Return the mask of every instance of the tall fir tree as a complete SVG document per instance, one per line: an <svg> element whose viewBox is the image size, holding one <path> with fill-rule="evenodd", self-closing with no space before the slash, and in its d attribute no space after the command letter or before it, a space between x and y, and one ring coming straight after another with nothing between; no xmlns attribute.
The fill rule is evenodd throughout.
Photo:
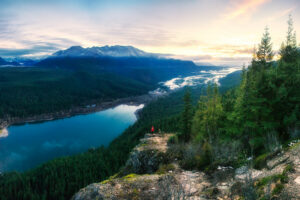
<svg viewBox="0 0 300 200"><path fill-rule="evenodd" d="M191 136L191 128L192 124L193 110L191 100L191 94L189 88L186 88L186 89L183 100L184 102L184 108L182 114L182 138L185 142L189 141L189 140Z"/></svg>
<svg viewBox="0 0 300 200"><path fill-rule="evenodd" d="M288 28L286 42L286 46L296 47L297 45L296 36L296 32L294 30L293 23L294 25L292 17L290 14L289 17L287 24L288 22Z"/></svg>
<svg viewBox="0 0 300 200"><path fill-rule="evenodd" d="M263 62L263 63L268 62L272 60L274 56L274 54L272 50L272 46L271 39L268 26L267 28L266 26L265 31L261 40L261 42L258 47L258 51L256 53L256 57L258 61Z"/></svg>
<svg viewBox="0 0 300 200"><path fill-rule="evenodd" d="M280 50L280 54L282 62L283 61L289 63L295 62L297 57L298 52L296 36L296 32L294 29L293 24L293 20L291 15L289 15L289 18L287 22L288 25L288 29L285 43L282 44Z"/></svg>
<svg viewBox="0 0 300 200"><path fill-rule="evenodd" d="M201 142L207 142L211 144L212 144L212 141L218 137L220 130L221 119L223 116L223 108L217 85L216 84L214 85L208 85L207 89L207 93L206 97L201 97L194 117L193 120L193 127L192 127L194 139Z"/></svg>

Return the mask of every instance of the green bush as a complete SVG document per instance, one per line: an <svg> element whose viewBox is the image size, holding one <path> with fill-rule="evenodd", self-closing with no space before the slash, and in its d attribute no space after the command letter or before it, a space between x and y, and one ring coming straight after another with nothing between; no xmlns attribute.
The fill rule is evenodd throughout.
<svg viewBox="0 0 300 200"><path fill-rule="evenodd" d="M187 145L187 147L185 150L184 155L181 161L180 162L181 167L185 169L190 170L194 169L203 170L207 168L211 163L212 159L212 155L211 153L212 149L210 144L206 142L202 146L196 145Z"/></svg>
<svg viewBox="0 0 300 200"><path fill-rule="evenodd" d="M174 144L178 144L179 142L178 136L176 135L174 135L170 137L168 141L168 145Z"/></svg>

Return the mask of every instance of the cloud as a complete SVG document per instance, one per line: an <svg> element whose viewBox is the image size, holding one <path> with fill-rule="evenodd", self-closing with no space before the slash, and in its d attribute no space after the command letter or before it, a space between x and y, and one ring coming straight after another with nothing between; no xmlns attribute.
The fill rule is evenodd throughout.
<svg viewBox="0 0 300 200"><path fill-rule="evenodd" d="M46 54L58 50L58 49L55 44L46 44L44 45L37 45L30 47L32 48L24 49L16 49L4 48L0 48L0 57L18 57L34 55L40 55L41 53Z"/></svg>
<svg viewBox="0 0 300 200"><path fill-rule="evenodd" d="M209 55L192 55L194 56L186 55L175 55L169 54L171 55L166 56L170 58L181 59L188 60L192 60L196 62L203 61L212 60L213 58L213 56Z"/></svg>
<svg viewBox="0 0 300 200"><path fill-rule="evenodd" d="M207 47L203 47L203 50L206 52L212 52L217 55L232 55L230 56L239 55L252 55L253 51L253 47L248 45L237 45L227 44L223 44L221 45L212 45Z"/></svg>
<svg viewBox="0 0 300 200"><path fill-rule="evenodd" d="M225 15L225 19L233 19L242 16L246 14L250 14L254 11L259 7L266 3L267 3L273 0L231 0L230 3L230 12Z"/></svg>
<svg viewBox="0 0 300 200"><path fill-rule="evenodd" d="M272 16L268 17L267 20L269 22L274 21L289 14L294 10L295 10L296 6L294 7L293 7L286 9L282 11L277 12L277 13Z"/></svg>
<svg viewBox="0 0 300 200"><path fill-rule="evenodd" d="M196 63L205 64L222 65L240 66L244 63L248 64L251 60L251 55L247 56L248 55L240 56L242 55L233 56L225 54L219 55L207 54L203 54L205 55L196 55L192 56L184 55L170 55L167 57L171 58L187 60L191 60L195 62Z"/></svg>

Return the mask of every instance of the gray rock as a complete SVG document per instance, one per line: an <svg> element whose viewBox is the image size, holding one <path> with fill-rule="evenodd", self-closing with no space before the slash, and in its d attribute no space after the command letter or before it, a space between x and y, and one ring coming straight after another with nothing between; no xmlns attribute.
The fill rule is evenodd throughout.
<svg viewBox="0 0 300 200"><path fill-rule="evenodd" d="M289 156L287 155L283 155L281 156L280 156L274 159L267 161L267 166L269 170L270 168L270 170L279 165L285 162L289 159Z"/></svg>

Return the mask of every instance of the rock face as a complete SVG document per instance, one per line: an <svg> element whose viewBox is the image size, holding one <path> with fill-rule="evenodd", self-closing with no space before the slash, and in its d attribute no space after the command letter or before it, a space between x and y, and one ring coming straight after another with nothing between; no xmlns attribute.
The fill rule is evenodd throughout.
<svg viewBox="0 0 300 200"><path fill-rule="evenodd" d="M93 200L91 199L116 200L130 199L137 200L148 200L152 199L161 200L184 200L200 200L211 199L228 200L234 199L238 200L245 199L259 199L263 198L272 199L300 199L300 143L294 145L286 151L279 154L267 161L267 167L261 170L257 170L244 166L237 169L219 166L214 172L208 175L202 172L196 171L190 171L181 169L176 161L172 163L162 164L166 156L166 152L168 148L167 143L168 139L172 134L147 134L132 152L124 168L119 173L100 183L94 183L82 189L72 197L73 200ZM165 170L160 170L163 164Z"/></svg>
<svg viewBox="0 0 300 200"><path fill-rule="evenodd" d="M81 190L74 196L73 200L82 200L105 199L111 200L124 199L143 199L147 200L158 199L169 199L169 197L176 196L180 197L183 193L182 188L178 184L173 176L163 175L145 175L141 176L133 174L131 174L122 178L110 180L106 182L98 184L93 184ZM178 187L173 187L175 185Z"/></svg>
<svg viewBox="0 0 300 200"><path fill-rule="evenodd" d="M172 199L189 199L198 200L205 199L205 195L204 190L212 185L207 180L204 173L200 172L186 171L179 168L177 164L172 164L172 169L162 174L147 174L149 173L153 173L158 169L164 158L167 148L167 142L172 134L146 134L137 147L132 152L124 168L120 173L103 182L91 184L85 188L81 189L78 193L73 196L72 200L82 200L101 199L105 200L130 199L151 200L155 199L159 200Z"/></svg>
<svg viewBox="0 0 300 200"><path fill-rule="evenodd" d="M167 142L171 134L166 134L162 135L156 134L147 134L146 133L145 138L141 139L140 144L132 151L128 160L124 168L121 173L125 175L130 173L143 174L153 173L157 170L159 166L164 160L164 156L167 149Z"/></svg>

